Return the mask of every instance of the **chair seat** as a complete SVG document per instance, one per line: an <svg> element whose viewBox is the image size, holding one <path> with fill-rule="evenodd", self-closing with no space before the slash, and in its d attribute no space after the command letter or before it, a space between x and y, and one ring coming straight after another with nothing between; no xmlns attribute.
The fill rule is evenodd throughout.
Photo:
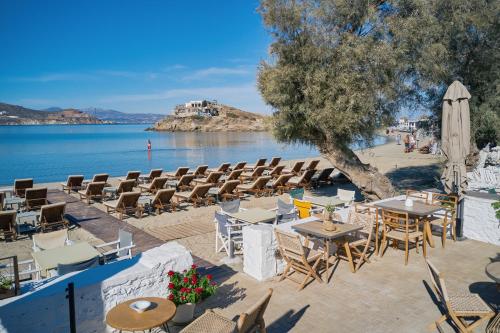
<svg viewBox="0 0 500 333"><path fill-rule="evenodd" d="M253 188L252 185L253 184L241 184L243 185L239 185L238 184L237 189L245 190L249 190Z"/></svg>
<svg viewBox="0 0 500 333"><path fill-rule="evenodd" d="M299 178L301 177L297 177L295 176L291 178L288 181L288 183L294 185L298 185L301 179Z"/></svg>
<svg viewBox="0 0 500 333"><path fill-rule="evenodd" d="M450 295L449 300L451 308L459 315L463 316L466 315L485 314L492 313L492 309L483 301L479 295L475 294L469 294L467 295L463 294L458 295Z"/></svg>
<svg viewBox="0 0 500 333"><path fill-rule="evenodd" d="M486 332L489 333L500 333L500 311L496 316L488 325L486 329Z"/></svg>
<svg viewBox="0 0 500 333"><path fill-rule="evenodd" d="M208 311L194 321L183 329L182 328L181 333L197 333L201 332L208 333L230 333L234 332L236 327L236 323L230 320L211 311Z"/></svg>
<svg viewBox="0 0 500 333"><path fill-rule="evenodd" d="M151 188L152 183L146 183L144 184L139 184L139 188L145 189L148 190Z"/></svg>
<svg viewBox="0 0 500 333"><path fill-rule="evenodd" d="M431 218L430 221L431 225L438 226L443 226L443 225L445 221L444 217L433 217L435 218Z"/></svg>
<svg viewBox="0 0 500 333"><path fill-rule="evenodd" d="M313 249L308 249L308 251L306 259L309 263L316 261L318 258L319 257L324 256L324 252L322 250L320 251Z"/></svg>
<svg viewBox="0 0 500 333"><path fill-rule="evenodd" d="M117 208L117 206L118 200L114 200L110 201L104 202L104 205L112 208Z"/></svg>
<svg viewBox="0 0 500 333"><path fill-rule="evenodd" d="M406 233L402 231L392 230L388 232L387 233L387 237L404 241L406 237ZM413 239L423 237L423 232L419 231L414 231L416 232L412 232L408 233L408 237L411 239Z"/></svg>
<svg viewBox="0 0 500 333"><path fill-rule="evenodd" d="M174 194L174 196L179 197L186 199L190 199L190 196L191 192L189 191L186 191L182 192L178 192Z"/></svg>

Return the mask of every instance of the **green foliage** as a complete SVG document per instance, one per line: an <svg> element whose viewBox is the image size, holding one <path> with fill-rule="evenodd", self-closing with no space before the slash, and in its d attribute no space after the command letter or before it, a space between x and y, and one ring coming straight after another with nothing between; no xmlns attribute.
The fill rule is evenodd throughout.
<svg viewBox="0 0 500 333"><path fill-rule="evenodd" d="M169 280L170 281L168 287L170 295L169 293L168 299L172 301L177 305L182 304L191 303L195 304L208 297L216 293L217 285L212 279L212 276L209 274L205 276L200 276L195 265L192 265L191 269L184 271L183 273L170 271L168 272Z"/></svg>
<svg viewBox="0 0 500 333"><path fill-rule="evenodd" d="M8 290L11 289L13 281L13 280L5 276L1 273L0 274L0 289Z"/></svg>
<svg viewBox="0 0 500 333"><path fill-rule="evenodd" d="M483 0L396 0L392 1L354 0L262 0L259 10L273 39L270 49L271 60L260 64L258 82L259 89L265 101L275 109L273 126L276 137L285 142L299 141L320 146L328 142L346 150L348 144L359 138L371 140L379 127L392 123L398 110L404 107L431 109L435 114L434 121L439 122L443 95L448 85L458 78L472 92L471 113L474 137L479 143L498 139L500 134L498 92L500 86L499 17L500 2Z"/></svg>
<svg viewBox="0 0 500 333"><path fill-rule="evenodd" d="M492 207L495 209L496 217L499 221L500 219L500 201L494 203L492 203Z"/></svg>

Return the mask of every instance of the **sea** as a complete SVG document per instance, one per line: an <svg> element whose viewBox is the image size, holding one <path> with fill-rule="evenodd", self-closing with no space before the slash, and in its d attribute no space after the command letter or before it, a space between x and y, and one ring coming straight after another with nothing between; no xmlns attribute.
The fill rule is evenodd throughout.
<svg viewBox="0 0 500 333"><path fill-rule="evenodd" d="M280 156L285 160L312 157L320 155L316 148L303 144L279 144L269 132L244 132L212 133L186 132L160 132L144 131L149 125L140 125L41 125L19 126L0 126L0 186L13 185L14 179L25 178L33 178L36 183L63 181L70 175L84 175L87 179L98 173L107 173L111 176L123 176L130 170L137 170L147 173L151 169L161 168L168 171L173 170L180 166L194 167L205 164L215 168L223 162L235 163L241 161L254 163L258 158ZM373 145L385 144L385 137L376 137ZM352 147L358 149L367 146L361 142ZM149 139L152 145L151 152L146 148Z"/></svg>

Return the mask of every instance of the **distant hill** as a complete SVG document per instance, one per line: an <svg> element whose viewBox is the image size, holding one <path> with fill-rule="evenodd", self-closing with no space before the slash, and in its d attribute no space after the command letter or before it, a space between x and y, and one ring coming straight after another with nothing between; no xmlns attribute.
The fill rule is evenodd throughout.
<svg viewBox="0 0 500 333"><path fill-rule="evenodd" d="M89 108L84 108L80 110L93 116L101 120L114 123L127 124L151 124L163 119L166 115L147 113L126 113L110 109L106 109L91 107Z"/></svg>
<svg viewBox="0 0 500 333"><path fill-rule="evenodd" d="M27 125L50 124L103 124L104 122L88 114L76 109L68 109L57 111L45 111L35 110L16 105L4 103L0 103L0 125Z"/></svg>
<svg viewBox="0 0 500 333"><path fill-rule="evenodd" d="M177 117L173 115L168 116L162 120L155 124L156 125L148 130L156 131L189 131L212 132L250 131L267 131L269 128L269 117L255 113L247 112L231 106L221 104L219 108L219 115L208 117L197 116L185 117Z"/></svg>

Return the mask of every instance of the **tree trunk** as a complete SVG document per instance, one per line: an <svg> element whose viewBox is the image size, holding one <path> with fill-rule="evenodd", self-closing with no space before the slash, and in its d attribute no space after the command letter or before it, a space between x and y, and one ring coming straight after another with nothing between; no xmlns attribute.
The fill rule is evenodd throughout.
<svg viewBox="0 0 500 333"><path fill-rule="evenodd" d="M390 180L386 176L382 174L374 167L369 164L364 164L351 149L338 147L331 143L327 143L318 148L325 158L329 161L355 185L361 190L364 196L368 199L374 200L387 198L395 195L395 191Z"/></svg>

